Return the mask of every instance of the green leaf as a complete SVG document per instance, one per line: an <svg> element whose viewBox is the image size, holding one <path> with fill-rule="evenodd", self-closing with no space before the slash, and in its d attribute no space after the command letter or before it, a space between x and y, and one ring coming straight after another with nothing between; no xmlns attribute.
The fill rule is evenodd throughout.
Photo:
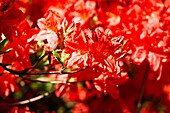
<svg viewBox="0 0 170 113"><path fill-rule="evenodd" d="M9 42L9 40L5 39L1 41L0 44L0 52Z"/></svg>
<svg viewBox="0 0 170 113"><path fill-rule="evenodd" d="M64 66L64 63L66 59L71 55L69 54L64 53L64 52L63 50L60 58L60 56L54 49L52 52L55 58Z"/></svg>
<svg viewBox="0 0 170 113"><path fill-rule="evenodd" d="M62 50L61 61L64 66L64 64L65 60L71 55L69 54L64 53L64 50L63 52Z"/></svg>
<svg viewBox="0 0 170 113"><path fill-rule="evenodd" d="M30 61L32 64L33 65L34 65L36 58L36 53L31 54L29 55Z"/></svg>
<svg viewBox="0 0 170 113"><path fill-rule="evenodd" d="M42 61L35 66L35 68L37 68L43 70L44 70L44 66L45 66L49 65L49 61L47 59L46 61Z"/></svg>
<svg viewBox="0 0 170 113"><path fill-rule="evenodd" d="M40 57L44 56L46 51L45 51L44 47L42 51L42 52L38 54L36 54Z"/></svg>
<svg viewBox="0 0 170 113"><path fill-rule="evenodd" d="M10 49L8 49L0 53L0 55L3 54L10 52L12 49L11 47Z"/></svg>
<svg viewBox="0 0 170 113"><path fill-rule="evenodd" d="M54 50L52 52L55 58L62 64L61 58L59 54Z"/></svg>
<svg viewBox="0 0 170 113"><path fill-rule="evenodd" d="M51 63L48 61L43 61L41 64L44 66L49 65Z"/></svg>

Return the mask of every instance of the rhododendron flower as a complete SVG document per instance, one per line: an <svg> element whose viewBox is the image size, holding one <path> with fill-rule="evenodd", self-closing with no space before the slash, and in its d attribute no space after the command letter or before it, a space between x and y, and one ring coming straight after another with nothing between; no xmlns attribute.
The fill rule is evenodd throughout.
<svg viewBox="0 0 170 113"><path fill-rule="evenodd" d="M51 10L59 13L59 16L63 18L66 16L68 15L66 15L67 11L70 12L69 8L70 10L70 6L71 8L73 4L74 5L77 1L78 3L78 0L43 0L47 3L46 4L43 9L46 10Z"/></svg>
<svg viewBox="0 0 170 113"><path fill-rule="evenodd" d="M38 23L38 27L41 29L39 33L36 35L35 40L35 41L46 40L47 40L47 44L45 45L48 51L49 50L58 48L62 48L63 46L63 38L65 38L61 36L61 34L60 35L59 37L59 32L61 33L62 25L66 20L62 21L63 20L59 17L58 13L57 15L54 11L49 10L45 15L44 18L39 19L37 25Z"/></svg>
<svg viewBox="0 0 170 113"><path fill-rule="evenodd" d="M27 107L21 107L23 108L17 107L12 107L9 112L8 110L8 113L34 113L36 112L31 112L29 107L25 106Z"/></svg>
<svg viewBox="0 0 170 113"><path fill-rule="evenodd" d="M81 23L81 25L83 25L95 14L95 10L96 4L94 1L86 0L88 1L83 0L79 0L75 2L71 8L70 6L70 9L65 13L67 14L65 14L68 19L70 20L70 19L76 23Z"/></svg>
<svg viewBox="0 0 170 113"><path fill-rule="evenodd" d="M118 98L118 91L116 87L116 85L120 85L126 83L124 82L120 83L113 82L113 84L107 83L108 77L111 77L119 79L118 80L117 82L122 78L126 80L125 81L129 80L126 72L120 72L122 71L120 66L119 65L119 61L123 56L123 55L127 52L120 49L119 49L122 45L121 43L123 39L123 37L113 37L111 31L107 29L107 30L103 31L97 28L93 34L90 30L84 31L86 32L80 31L79 30L79 34L75 33L65 39L65 44L66 48L65 49L67 53L71 54L69 59L67 59L66 66L70 68L77 69L75 68L81 69L81 68L89 66L89 70L88 67L83 73L83 71L74 75L78 77L77 79L81 81L82 80L87 80L91 79L94 80L94 86L95 84L97 90L107 92L115 98Z"/></svg>
<svg viewBox="0 0 170 113"><path fill-rule="evenodd" d="M44 8L47 4L48 3L43 0L31 0L33 1L27 0L17 0L18 4L19 2L20 8L23 12L24 12L25 16L31 20L32 21L34 22L32 23L37 23L37 20L43 16L46 11L45 9L44 11Z"/></svg>
<svg viewBox="0 0 170 113"><path fill-rule="evenodd" d="M4 49L4 50L12 48L13 50L8 53L7 53L3 55L3 59L2 63L10 64L14 64L13 66L15 67L12 67L17 69L15 70L20 70L31 67L31 63L29 57L29 53L33 53L29 51L31 48L29 45L30 44L27 44L26 40L16 39L12 42L12 43L7 45ZM16 68L17 67L19 68Z"/></svg>
<svg viewBox="0 0 170 113"><path fill-rule="evenodd" d="M110 1L112 0L102 0L98 2L98 5L99 7L97 11L98 17L98 24L101 25L111 27L118 25L120 23L120 19L121 19L119 15L122 9L118 0Z"/></svg>
<svg viewBox="0 0 170 113"><path fill-rule="evenodd" d="M129 77L128 77L126 72L123 73L123 72L118 76L120 77L116 78L117 74L116 76L112 74L108 73L104 74L106 73L100 75L100 76L95 78L93 82L94 82L94 85L98 91L100 91L104 92L105 96L107 94L111 95L113 99L118 99L119 97L119 90L116 88L120 85L123 85L128 81Z"/></svg>
<svg viewBox="0 0 170 113"><path fill-rule="evenodd" d="M0 95L5 94L5 96L9 96L11 90L11 92L12 92L20 90L19 89L19 88L15 82L15 76L12 74L8 73L4 73L4 74L0 76L0 87L1 91L0 89Z"/></svg>
<svg viewBox="0 0 170 113"><path fill-rule="evenodd" d="M145 40L145 44L141 46L140 45L138 46L134 45L134 49L135 48L133 53L132 54L132 60L133 60L135 64L140 64L146 59L148 60L150 67L150 68L153 72L158 71L159 76L158 76L157 80L159 80L161 78L162 72L162 63L167 60L164 60L168 58L168 52L163 50L165 50L165 47L169 52L167 45L167 41L164 41L169 37L163 37L165 38L161 39L161 36L156 38L152 36L153 37L148 37L147 39L143 39L144 42ZM158 33L157 36L159 36Z"/></svg>
<svg viewBox="0 0 170 113"><path fill-rule="evenodd" d="M13 42L8 43L6 47L2 49L4 50L11 49L12 47L12 51L10 51L10 52L3 55L2 63L11 64L13 64L13 66L12 66L14 70L20 70L25 69L31 67L31 65L32 65L30 61L29 54L33 53L34 52L34 48L32 44L32 39L31 39L33 34L37 32L37 30L33 30L31 27L32 23L31 25L28 21L23 20L25 21L23 21L16 27L19 29L21 29L17 31L21 33L21 34L20 38L14 38Z"/></svg>
<svg viewBox="0 0 170 113"><path fill-rule="evenodd" d="M126 51L119 49L122 45L121 43L123 39L123 37L114 37L111 35L111 31L108 30L104 31L100 31L99 29L95 29L97 30L93 33L89 30L85 31L87 32L79 31L78 33L74 33L65 39L66 52L71 54L70 58L73 60L68 59L67 67L70 67L75 64L85 64L81 66L83 67L86 66L93 66L97 65L105 70L109 70L110 72L119 71L119 69L115 66L117 66L117 62L115 61L114 63L114 60L118 60L120 58L124 55ZM70 62L71 64L71 65L69 64ZM105 65L106 67L103 66Z"/></svg>
<svg viewBox="0 0 170 113"><path fill-rule="evenodd" d="M143 2L139 2L139 4L136 4L132 6L129 6L126 12L127 13L122 15L127 15L128 19L121 20L122 26L125 30L126 34L126 38L130 39L131 43L132 52L132 56L131 58L133 61L133 63L139 65L146 59L149 63L151 71L156 72L157 72L157 80L160 80L162 73L163 63L167 61L169 48L169 37L168 35L169 31L168 24L165 19L161 19L161 14L167 15L168 12L166 8L163 8L163 5L153 1L147 1ZM146 10L149 9L145 7L153 7L151 10ZM144 8L139 5L146 5ZM136 17L132 16L136 15ZM149 3L148 4L148 5L145 4Z"/></svg>
<svg viewBox="0 0 170 113"><path fill-rule="evenodd" d="M29 113L34 112L56 113L54 112L93 113L99 112L104 113L136 113L134 112L147 113L154 112L169 113L170 99L170 48L170 4L169 0L0 0L0 78L0 112L4 112ZM29 107L23 105L28 103ZM15 106L22 105L19 107L10 107ZM19 86L21 87L19 92ZM43 97L48 96L48 98Z"/></svg>
<svg viewBox="0 0 170 113"><path fill-rule="evenodd" d="M0 12L0 36L3 34L8 40L12 42L13 40L13 38L17 38L21 36L21 35L16 26L23 20L24 20L24 16L22 12L14 5L12 5L3 15L2 13L2 16ZM10 2L7 5L7 9L8 9L8 5L13 1L8 1ZM7 3L9 2L7 2L4 1L4 3Z"/></svg>
<svg viewBox="0 0 170 113"><path fill-rule="evenodd" d="M81 113L81 112L85 113L89 113L90 111L88 105L86 105L83 103L77 103L73 109L71 111L74 113Z"/></svg>

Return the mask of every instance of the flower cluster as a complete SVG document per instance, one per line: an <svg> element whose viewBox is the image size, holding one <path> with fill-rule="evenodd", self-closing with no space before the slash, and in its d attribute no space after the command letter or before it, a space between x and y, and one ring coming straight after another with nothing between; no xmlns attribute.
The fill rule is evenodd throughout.
<svg viewBox="0 0 170 113"><path fill-rule="evenodd" d="M135 0L0 0L0 90L0 110L11 113L16 112L18 113L23 112L53 112L94 113L98 112L107 113L117 112L130 113L138 112L142 113L159 112L170 112L169 106L170 104L170 78L169 74L170 58L170 4L169 0L143 0L139 1ZM48 102L50 105L46 103L36 106L33 102L51 94L55 94L55 99L50 100L50 96ZM24 105L25 103L29 106L15 107L9 108L4 106ZM28 100L20 101L24 99Z"/></svg>

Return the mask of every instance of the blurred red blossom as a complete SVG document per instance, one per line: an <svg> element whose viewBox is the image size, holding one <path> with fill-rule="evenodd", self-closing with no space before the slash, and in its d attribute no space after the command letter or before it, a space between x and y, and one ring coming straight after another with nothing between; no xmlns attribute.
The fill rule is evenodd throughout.
<svg viewBox="0 0 170 113"><path fill-rule="evenodd" d="M13 38L19 38L21 35L18 29L17 28L17 24L19 24L23 19L24 21L24 13L23 15L22 11L19 10L19 7L11 2L11 0L7 2L4 1L4 4L2 2L2 6L3 5L7 4L8 5L6 6L10 6L10 7L7 7L6 11L5 12L1 14L1 10L0 13L0 35L2 35L3 34L8 40L12 42L13 40ZM8 4L6 3L10 3Z"/></svg>
<svg viewBox="0 0 170 113"><path fill-rule="evenodd" d="M12 74L8 73L4 73L4 74L0 76L0 82L1 80L0 85L1 90L0 91L0 95L4 94L5 96L9 96L10 92L14 92L19 90L19 86L15 83L15 76Z"/></svg>

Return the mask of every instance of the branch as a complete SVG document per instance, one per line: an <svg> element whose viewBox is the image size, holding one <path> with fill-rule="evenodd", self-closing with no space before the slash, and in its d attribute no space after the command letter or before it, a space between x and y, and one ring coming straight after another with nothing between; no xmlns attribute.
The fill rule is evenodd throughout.
<svg viewBox="0 0 170 113"><path fill-rule="evenodd" d="M26 69L21 71L17 71L10 69L9 69L5 66L12 65L10 64L6 64L0 63L1 68L2 67L7 71L8 71L13 74L23 74L27 72L27 71L31 69L32 68L28 68Z"/></svg>
<svg viewBox="0 0 170 113"><path fill-rule="evenodd" d="M75 81L71 82L65 81L67 82L57 81L47 81L39 80L35 80L28 78L25 77L21 75L19 75L21 78L31 81L35 82L48 83L56 84L61 83L65 84L70 83L74 83L81 82L83 81ZM86 67L82 69L77 71L67 72L57 71L59 72L53 72L49 73L51 72L38 73L34 74L36 73L28 73L31 75L32 74L36 75L37 74L38 75L46 73L51 74L55 74L53 73L57 74L55 73L60 74L71 74L79 72L86 69L87 68L89 67Z"/></svg>
<svg viewBox="0 0 170 113"><path fill-rule="evenodd" d="M61 71L47 72L43 72L35 73L27 72L31 69L33 68L31 67L32 68L28 68L24 70L20 71L16 71L11 69L7 69L9 68L5 67L11 64L6 64L0 63L0 67L1 66L6 70L10 72L12 74L25 75L36 75L49 74L73 74L86 69L88 66L84 68L77 71L65 72L64 69L66 68L62 69L61 70Z"/></svg>
<svg viewBox="0 0 170 113"><path fill-rule="evenodd" d="M84 82L82 81L71 81L73 82L65 81L58 81L54 80L50 81L42 80L34 80L29 78L23 77L22 76L23 79L28 80L34 82L48 83L55 84L60 84L58 83L65 84L73 83Z"/></svg>
<svg viewBox="0 0 170 113"><path fill-rule="evenodd" d="M17 102L4 104L0 104L0 107L9 106L14 106L26 104L39 100L49 95L55 91L54 89L53 91L47 92L43 94L33 98L21 101Z"/></svg>
<svg viewBox="0 0 170 113"><path fill-rule="evenodd" d="M81 69L76 71L72 71L68 72L64 71L64 69L61 69L61 71L47 72L42 72L36 73L26 72L23 74L28 75L37 75L50 74L73 74L81 71L87 69L85 68L89 68L87 67L89 66L85 67Z"/></svg>

